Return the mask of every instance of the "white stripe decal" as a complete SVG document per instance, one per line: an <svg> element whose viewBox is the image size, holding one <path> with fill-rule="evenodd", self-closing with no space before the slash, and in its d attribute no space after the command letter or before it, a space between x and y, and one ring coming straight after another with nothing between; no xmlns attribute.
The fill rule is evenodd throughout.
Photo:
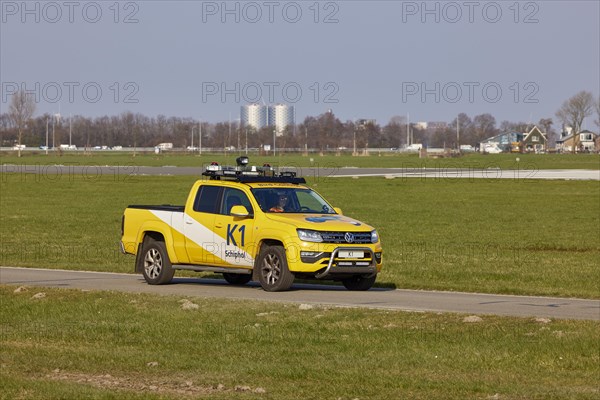
<svg viewBox="0 0 600 400"><path fill-rule="evenodd" d="M239 266L254 266L254 259L242 249L233 245L227 245L226 240L217 235L210 229L188 215L184 213L154 210L149 210L159 219L184 236L189 240L226 263ZM192 224L184 223L184 219ZM233 255L228 257L228 254Z"/></svg>

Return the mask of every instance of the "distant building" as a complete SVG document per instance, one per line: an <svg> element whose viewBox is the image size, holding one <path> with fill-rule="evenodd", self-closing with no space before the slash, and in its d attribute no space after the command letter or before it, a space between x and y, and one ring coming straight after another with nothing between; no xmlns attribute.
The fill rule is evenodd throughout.
<svg viewBox="0 0 600 400"><path fill-rule="evenodd" d="M294 106L283 104L276 104L268 107L268 125L274 128L277 136L283 135L287 127L295 125L295 111Z"/></svg>
<svg viewBox="0 0 600 400"><path fill-rule="evenodd" d="M514 132L505 132L489 138L481 142L479 147L481 152L490 152L489 149L496 148L501 152L511 152L513 149L513 143L520 143L524 137L524 133Z"/></svg>
<svg viewBox="0 0 600 400"><path fill-rule="evenodd" d="M376 124L376 120L374 119L360 119L356 120L356 122L357 125L363 125L361 126L372 124L370 125L374 125Z"/></svg>
<svg viewBox="0 0 600 400"><path fill-rule="evenodd" d="M170 150L174 148L173 143L169 143L171 142L167 143L161 143L156 146L156 149L163 150Z"/></svg>
<svg viewBox="0 0 600 400"><path fill-rule="evenodd" d="M599 135L595 133L588 130L584 130L575 135L571 134L562 137L556 141L556 146L557 150L564 152L572 152L574 144L576 147L576 152L594 152L598 149L597 144Z"/></svg>
<svg viewBox="0 0 600 400"><path fill-rule="evenodd" d="M432 130L445 129L449 126L448 125L446 122L435 121L431 121L427 123L427 126L428 130Z"/></svg>
<svg viewBox="0 0 600 400"><path fill-rule="evenodd" d="M537 126L535 126L528 132L523 133L515 132L505 132L489 138L479 143L480 152L496 153L497 152L544 152L547 148L547 139L545 134L541 132Z"/></svg>
<svg viewBox="0 0 600 400"><path fill-rule="evenodd" d="M249 104L241 106L241 122L243 126L248 126L252 127L257 130L259 130L268 125L268 110L267 106L258 104Z"/></svg>
<svg viewBox="0 0 600 400"><path fill-rule="evenodd" d="M243 126L250 126L257 130L269 126L274 128L278 136L283 135L287 126L293 126L295 123L295 111L294 106L290 106L285 104L278 104L269 106L257 104L249 104L241 107L241 122Z"/></svg>
<svg viewBox="0 0 600 400"><path fill-rule="evenodd" d="M525 152L534 152L536 153L545 152L547 148L547 139L545 135L540 130L537 126L534 126L525 136L522 141L522 147Z"/></svg>

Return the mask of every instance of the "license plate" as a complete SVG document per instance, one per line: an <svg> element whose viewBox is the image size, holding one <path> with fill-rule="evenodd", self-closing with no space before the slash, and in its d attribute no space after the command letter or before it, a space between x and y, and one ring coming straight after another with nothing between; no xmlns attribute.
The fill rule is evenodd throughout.
<svg viewBox="0 0 600 400"><path fill-rule="evenodd" d="M338 257L341 258L353 258L355 259L364 258L364 251L344 250L340 250L338 253Z"/></svg>

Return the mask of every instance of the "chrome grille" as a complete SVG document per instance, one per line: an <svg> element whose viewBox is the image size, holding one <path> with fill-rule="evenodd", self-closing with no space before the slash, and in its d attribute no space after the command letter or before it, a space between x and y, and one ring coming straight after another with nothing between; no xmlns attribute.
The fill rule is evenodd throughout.
<svg viewBox="0 0 600 400"><path fill-rule="evenodd" d="M371 243L371 232L320 232L324 243L349 244L364 244Z"/></svg>

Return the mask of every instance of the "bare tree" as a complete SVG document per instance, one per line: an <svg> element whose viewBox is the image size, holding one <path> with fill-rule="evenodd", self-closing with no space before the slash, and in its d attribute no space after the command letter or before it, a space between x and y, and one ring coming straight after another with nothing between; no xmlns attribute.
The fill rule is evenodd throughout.
<svg viewBox="0 0 600 400"><path fill-rule="evenodd" d="M538 124L544 129L544 133L549 133L553 124L553 120L550 118L543 118L539 120Z"/></svg>
<svg viewBox="0 0 600 400"><path fill-rule="evenodd" d="M456 138L456 147L459 148L460 144L476 144L477 141L475 137L474 132L473 123L471 119L467 114L463 113L459 113L457 117L448 124L448 128L454 130Z"/></svg>
<svg viewBox="0 0 600 400"><path fill-rule="evenodd" d="M595 103L595 107L597 118L597 119L595 122L595 123L600 129L600 95Z"/></svg>
<svg viewBox="0 0 600 400"><path fill-rule="evenodd" d="M383 128L383 132L384 142L386 146L394 148L401 148L406 142L406 117L393 117L387 125Z"/></svg>
<svg viewBox="0 0 600 400"><path fill-rule="evenodd" d="M543 132L546 136L548 142L547 143L549 147L551 145L553 148L555 145L555 135L553 131L552 130L553 120L550 118L541 118L537 124L543 128Z"/></svg>
<svg viewBox="0 0 600 400"><path fill-rule="evenodd" d="M22 135L27 123L32 117L35 111L36 106L34 97L33 96L22 91L19 91L12 95L11 103L9 107L9 115L12 122L17 129L18 133L18 157L21 157L21 147Z"/></svg>
<svg viewBox="0 0 600 400"><path fill-rule="evenodd" d="M500 126L500 130L503 132L516 132L521 133L528 132L530 128L529 129L529 124L525 122L516 122L506 121L506 120L501 122Z"/></svg>
<svg viewBox="0 0 600 400"><path fill-rule="evenodd" d="M497 135L496 122L494 117L488 113L478 115L473 118L473 126L475 130L476 139L479 142L485 139Z"/></svg>
<svg viewBox="0 0 600 400"><path fill-rule="evenodd" d="M571 126L573 130L573 141L572 152L575 153L577 146L577 142L579 137L578 133L581 131L581 127L584 119L592 114L595 102L592 93L585 91L581 91L569 99L564 102L560 109L556 112L556 116L565 124Z"/></svg>

